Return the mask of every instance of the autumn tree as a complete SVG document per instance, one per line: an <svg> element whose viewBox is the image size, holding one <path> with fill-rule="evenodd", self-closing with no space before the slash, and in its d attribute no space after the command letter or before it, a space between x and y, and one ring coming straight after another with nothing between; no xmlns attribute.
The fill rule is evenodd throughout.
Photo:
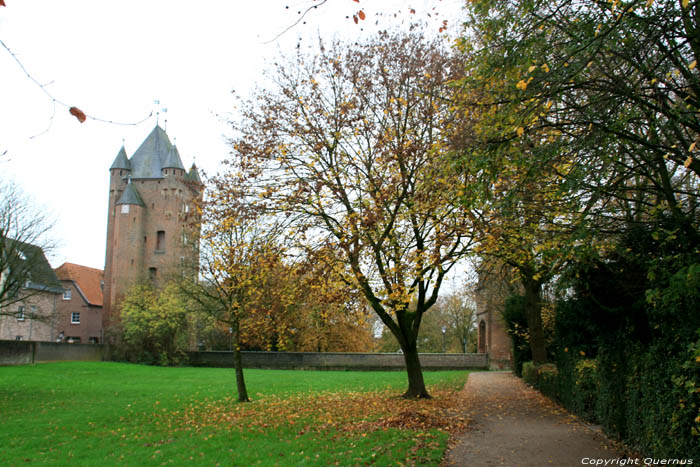
<svg viewBox="0 0 700 467"><path fill-rule="evenodd" d="M475 348L475 344L476 304L474 298L473 285L468 284L464 284L460 289L452 291L443 298L441 306L449 332L454 335L459 344L462 353L467 353L471 347Z"/></svg>
<svg viewBox="0 0 700 467"><path fill-rule="evenodd" d="M202 205L202 231L200 241L200 262L192 266L199 274L199 281L185 280L181 282L181 290L194 304L195 310L206 314L229 328L231 333L238 398L240 402L249 401L243 373L241 353L241 321L260 306L266 292L272 293L276 302L284 300L283 290L268 287L268 282L274 279L281 269L281 246L276 242L277 234L273 225L266 222L253 202L245 197L240 190L216 184L225 181L226 177L213 181L207 200Z"/></svg>
<svg viewBox="0 0 700 467"><path fill-rule="evenodd" d="M244 187L250 195L262 199L267 209L286 217L293 239L303 248L329 244L348 268L341 272L343 279L354 284L403 349L409 385L404 397L415 398L428 397L418 356L416 341L423 316L436 302L446 273L468 252L471 241L468 218L457 202L464 189L464 178L447 169L448 142L453 133L447 82L465 69L440 41L425 42L418 33L396 34L384 33L362 44L320 43L314 56L300 55L277 64L270 76L271 86L258 91L250 101L242 103L232 125L236 134L232 141L233 153L229 160L231 184Z"/></svg>
<svg viewBox="0 0 700 467"><path fill-rule="evenodd" d="M0 316L16 316L18 311L8 306L41 291L35 287L26 287L29 282L43 283L44 268L48 265L44 255L51 252L55 244L48 236L53 223L43 211L32 204L31 200L13 183L0 180ZM46 319L41 315L30 316L25 310L24 314L31 319Z"/></svg>
<svg viewBox="0 0 700 467"><path fill-rule="evenodd" d="M488 108L489 122L493 129L490 140L503 142L547 132L551 140L559 142L560 150L548 156L569 164L563 174L569 183L576 181L578 188L600 198L600 204L609 207L594 219L602 230L620 229L626 224L650 221L650 211L666 213L677 218L692 219L697 202L700 167L697 157L700 122L698 118L700 82L696 65L700 51L698 2L683 0L589 2L560 0L552 2L470 2L470 34L462 48L472 57L473 85L483 91L478 106Z"/></svg>
<svg viewBox="0 0 700 467"><path fill-rule="evenodd" d="M371 313L362 294L352 283L342 279L348 277L347 265L339 260L341 252L328 245L324 248L316 245L304 257L300 265L299 282L297 288L296 301L301 307L299 326L298 350L305 351L332 352L366 352L372 347L372 324L370 319Z"/></svg>
<svg viewBox="0 0 700 467"><path fill-rule="evenodd" d="M418 348L420 352L429 353L461 352L465 354L476 347L475 308L470 289L465 288L448 292L439 297L428 314L424 316L418 338ZM397 348L396 340L385 326L377 344L377 351L384 352L395 352Z"/></svg>
<svg viewBox="0 0 700 467"><path fill-rule="evenodd" d="M277 264L278 270L266 282L262 298L253 311L242 320L242 343L245 348L280 351L345 352L356 352L367 351L371 346L372 340L369 311L361 294L350 284L343 281L337 269L344 267L333 252L318 246L313 250L289 256L285 262Z"/></svg>

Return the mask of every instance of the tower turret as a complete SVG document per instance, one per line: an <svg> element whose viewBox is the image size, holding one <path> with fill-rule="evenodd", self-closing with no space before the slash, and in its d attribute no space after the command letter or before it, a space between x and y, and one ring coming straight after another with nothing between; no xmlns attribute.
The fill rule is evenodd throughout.
<svg viewBox="0 0 700 467"><path fill-rule="evenodd" d="M165 161L162 165L162 172L164 177L171 175L175 175L181 177L185 176L185 170L180 157L177 147L174 144L170 149L165 159Z"/></svg>

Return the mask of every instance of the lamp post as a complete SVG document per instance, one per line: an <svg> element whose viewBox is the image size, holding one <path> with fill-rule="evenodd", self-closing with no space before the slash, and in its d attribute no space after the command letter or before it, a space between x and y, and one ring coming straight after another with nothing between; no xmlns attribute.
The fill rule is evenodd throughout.
<svg viewBox="0 0 700 467"><path fill-rule="evenodd" d="M443 343L443 347L442 352L443 354L446 353L446 330L447 330L446 326L442 326L441 331L442 331Z"/></svg>

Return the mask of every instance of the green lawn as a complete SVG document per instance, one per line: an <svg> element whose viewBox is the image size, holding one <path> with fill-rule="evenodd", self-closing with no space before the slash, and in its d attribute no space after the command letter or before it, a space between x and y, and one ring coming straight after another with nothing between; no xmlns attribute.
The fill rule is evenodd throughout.
<svg viewBox="0 0 700 467"><path fill-rule="evenodd" d="M245 374L252 404L237 404L233 370L212 368L167 368L103 362L65 362L0 368L0 465L24 465L34 463L57 465L333 465L361 465L438 464L449 436L440 419L441 413L454 402L454 392L466 381L466 372L425 372L426 382L436 399L429 401L405 401L397 397L406 387L404 372L358 372L246 370Z"/></svg>

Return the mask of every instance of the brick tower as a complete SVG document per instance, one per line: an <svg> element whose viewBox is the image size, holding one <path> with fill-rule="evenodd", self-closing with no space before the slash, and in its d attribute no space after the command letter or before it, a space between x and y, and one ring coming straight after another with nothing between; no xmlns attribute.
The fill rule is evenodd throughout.
<svg viewBox="0 0 700 467"><path fill-rule="evenodd" d="M187 172L184 167L178 151L162 128L156 126L129 160L123 146L119 151L110 169L107 239L104 278L103 326L106 330L110 323L118 319L118 304L129 287L138 282L151 281L157 286L162 285L169 276L176 273L184 264L197 264L199 227L196 205L202 200L203 186L195 164Z"/></svg>

